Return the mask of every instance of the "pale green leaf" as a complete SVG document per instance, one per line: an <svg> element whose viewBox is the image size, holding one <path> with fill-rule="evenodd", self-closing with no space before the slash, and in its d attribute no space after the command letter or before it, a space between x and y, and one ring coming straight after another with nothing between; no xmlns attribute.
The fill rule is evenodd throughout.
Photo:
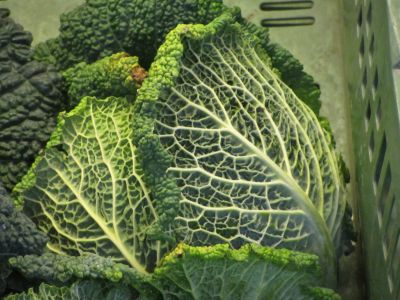
<svg viewBox="0 0 400 300"><path fill-rule="evenodd" d="M161 266L157 267L152 282L159 288L163 295L163 299L207 300L243 300L252 299L275 300L337 300L341 298L331 290L318 288L321 281L321 275L317 256L283 249L266 248L255 244L246 245L238 250L232 250L228 245L224 244L207 247L192 247L185 245L180 245L162 261Z"/></svg>
<svg viewBox="0 0 400 300"><path fill-rule="evenodd" d="M60 130L59 145L55 144L47 148L43 157L34 171L36 177L35 182L24 194L26 212L50 238L48 246L53 252L77 255L87 252L110 257L116 261L127 263L143 274L151 270L169 247L171 240L169 227L163 227L161 220L165 219L162 209L157 203L156 198L162 202L156 184L151 185L152 189L145 183L143 167L139 165L136 149L132 142L132 131L133 111L132 104L125 99L112 97L102 100L87 96L73 111L67 114ZM160 186L164 181L165 174L160 170L159 175L154 177Z"/></svg>

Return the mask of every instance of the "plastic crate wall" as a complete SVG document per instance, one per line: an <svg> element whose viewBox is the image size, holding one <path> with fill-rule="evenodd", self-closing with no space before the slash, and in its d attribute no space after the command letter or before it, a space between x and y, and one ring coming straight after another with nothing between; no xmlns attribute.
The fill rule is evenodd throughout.
<svg viewBox="0 0 400 300"><path fill-rule="evenodd" d="M400 0L343 0L343 7L345 15L344 41L346 61L346 70L351 111L351 118L353 137L353 143L356 165L356 183L359 195L358 204L361 232L361 239L364 255L364 267L366 271L366 287L369 299L400 299L400 144L399 97L400 67L399 34Z"/></svg>

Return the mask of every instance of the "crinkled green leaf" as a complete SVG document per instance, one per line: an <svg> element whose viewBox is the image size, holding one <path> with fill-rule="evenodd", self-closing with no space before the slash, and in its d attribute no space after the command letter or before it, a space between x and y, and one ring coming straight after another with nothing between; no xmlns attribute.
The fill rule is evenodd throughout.
<svg viewBox="0 0 400 300"><path fill-rule="evenodd" d="M79 281L70 286L71 287L65 286L60 287L51 285L44 283L39 286L38 291L36 291L32 288L25 292L19 294L11 295L5 298L5 300L98 300L102 299L107 300L118 300L137 299L137 295L132 290L125 286L112 285L106 282L88 280L86 281Z"/></svg>
<svg viewBox="0 0 400 300"><path fill-rule="evenodd" d="M36 157L34 161L28 171L14 187L11 194L12 200L14 205L17 209L22 210L24 203L24 198L23 193L29 188L33 187L36 181L36 176L35 171L37 167L41 161L44 155L43 149ZM64 118L66 114L65 112L60 112L57 119L57 124L47 143L45 149L49 148L56 147L61 144L60 140L64 123Z"/></svg>
<svg viewBox="0 0 400 300"><path fill-rule="evenodd" d="M121 280L123 276L117 265L113 262L111 258L102 257L94 254L84 254L80 256L75 256L59 255L52 253L46 253L41 256L34 255L30 255L15 257L9 260L11 266L27 278L34 279L38 279L45 282L58 284L63 283L71 283L77 279L105 279L113 282L117 282Z"/></svg>
<svg viewBox="0 0 400 300"><path fill-rule="evenodd" d="M68 90L68 98L71 107L75 107L84 96L94 96L98 98L105 98L109 96L124 97L134 100L136 96L136 90L144 79L146 75L145 70L139 66L138 58L124 53L118 53L90 64L82 62L62 73Z"/></svg>
<svg viewBox="0 0 400 300"><path fill-rule="evenodd" d="M36 255L31 255L21 256L10 259L10 266L21 274L27 279L58 285L69 285L79 280L104 280L104 282L114 283L132 288L142 295L146 299L159 299L161 295L159 291L151 284L151 275L147 275L139 272L135 269L123 264L114 262L110 257L102 257L95 254L84 254L80 256L74 256L62 255L51 253L46 253L40 256Z"/></svg>
<svg viewBox="0 0 400 300"><path fill-rule="evenodd" d="M303 293L308 296L310 300L341 300L341 299L340 295L339 295L332 290L330 289L318 287L304 287L303 289Z"/></svg>
<svg viewBox="0 0 400 300"><path fill-rule="evenodd" d="M25 214L14 207L8 194L0 183L0 263L6 261L8 258L19 255L32 254L40 254L46 246L47 238L44 233L39 231L34 224Z"/></svg>
<svg viewBox="0 0 400 300"><path fill-rule="evenodd" d="M165 256L152 274L140 274L134 269L126 265L114 262L110 259L93 255L87 255L75 257L50 254L39 256L33 255L15 258L10 261L11 266L27 278L34 279L57 285L68 285L78 282L69 292L85 290L88 298L79 299L100 299L115 292L125 291L136 295L140 295L140 299L155 300L159 299L198 300L207 299L214 300L257 299L284 300L288 299L305 300L329 299L336 300L341 298L333 291L319 286L322 282L322 271L319 265L319 258L315 255L283 249L268 248L255 244L247 244L237 250L232 249L228 244L222 244L206 247L194 247L183 244L179 244L175 250ZM91 288L93 283L102 282L101 287ZM82 283L78 280L85 280L86 284L82 287Z"/></svg>
<svg viewBox="0 0 400 300"><path fill-rule="evenodd" d="M166 34L178 24L185 23L207 23L220 14L223 9L221 0L135 0L86 0L83 4L70 11L63 14L60 19L60 36L38 45L35 58L39 60L55 63L61 69L65 69L83 61L91 63L103 57L123 51L139 56L141 65L147 68L153 60L158 47L164 40Z"/></svg>
<svg viewBox="0 0 400 300"><path fill-rule="evenodd" d="M86 96L79 105L64 118L61 133L53 147L47 147L44 155L33 172L31 187L23 193L25 202L24 209L27 213L49 237L48 248L54 252L76 255L86 252L112 257L115 261L126 262L140 272L151 270L173 243L172 228L175 209L179 192L168 187L168 179L163 168L157 169L158 173L152 174L153 182L147 185L146 177L149 172L145 164L139 165L139 155L132 141L133 106L126 98L112 97L102 100ZM165 211L164 202L169 204L169 211Z"/></svg>
<svg viewBox="0 0 400 300"><path fill-rule="evenodd" d="M41 284L39 287L37 292L31 287L27 292L23 292L18 294L13 294L6 297L5 300L54 300L69 299L73 299L69 287L61 287L53 286L46 284Z"/></svg>
<svg viewBox="0 0 400 300"><path fill-rule="evenodd" d="M149 76L138 93L136 104L138 116L135 120L135 141L145 139L153 124L153 132L159 135L161 143L174 159L169 171L175 178L182 192L178 219L186 242L195 245L207 245L227 242L235 248L247 242L253 242L268 246L289 248L316 253L324 260L328 273L334 273L335 249L332 242L339 231L344 211L343 182L330 138L326 135L314 113L292 92L272 69L267 53L263 50L259 39L235 21L238 11L230 11L207 25L180 25L168 35L149 71Z"/></svg>
<svg viewBox="0 0 400 300"><path fill-rule="evenodd" d="M155 271L153 282L163 292L163 299L183 299L187 300L194 299L224 300L247 299L282 300L294 299L298 300L307 299L340 299L333 291L326 289L313 289L321 282L318 256L288 250L267 248L257 245L246 245L238 250L233 250L226 244L207 247L192 247L185 245L181 245L165 258L162 263ZM335 295L339 298L317 298L319 290L321 295Z"/></svg>
<svg viewBox="0 0 400 300"><path fill-rule="evenodd" d="M54 67L41 62L33 61L30 46L32 39L32 35L24 30L22 26L16 23L9 17L10 11L4 8L0 8L0 141L0 181L9 192L25 173L49 138L56 124L56 117L59 111L63 109L65 104L62 88L62 79Z"/></svg>
<svg viewBox="0 0 400 300"><path fill-rule="evenodd" d="M321 102L319 98L321 93L319 86L314 80L314 78L305 72L303 66L300 61L296 58L286 49L277 44L271 42L267 28L259 26L244 19L240 20L245 29L260 38L260 44L271 59L271 65L278 71L281 78L287 86L289 86L298 97L312 109L318 117L321 106ZM328 124L324 124L329 130L329 122Z"/></svg>
<svg viewBox="0 0 400 300"><path fill-rule="evenodd" d="M109 283L101 281L88 281L81 281L76 283L71 286L70 291L72 299L87 300L91 299L95 300L99 299L110 300L125 300L129 299L131 300L138 299L137 294L133 290L126 286L122 285L109 284Z"/></svg>

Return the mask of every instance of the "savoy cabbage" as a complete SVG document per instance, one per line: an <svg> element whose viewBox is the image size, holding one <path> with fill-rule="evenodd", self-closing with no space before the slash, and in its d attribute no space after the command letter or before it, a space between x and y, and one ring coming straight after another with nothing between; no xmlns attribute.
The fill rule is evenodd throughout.
<svg viewBox="0 0 400 300"><path fill-rule="evenodd" d="M220 11L224 12L208 24L182 24L170 31L179 21L171 21L168 27L150 30L152 45L136 45L140 59L148 50L151 63L148 73L138 65L138 58L119 53L94 61L100 57L125 49L106 43L104 49L94 42L101 37L90 24L93 15L109 14L111 7L120 7L113 1L90 1L67 17L60 38L46 45L69 55L60 60L64 68L74 65L63 73L65 87L74 109L59 116L58 124L44 150L37 158L31 169L13 191L14 200L48 237L47 254L11 258L10 266L30 280L43 283L23 293L12 295L7 299L254 299L340 299L332 290L319 286L335 286L337 257L341 254L341 228L346 204L344 193L344 177L341 158L335 152L333 139L326 121L318 116L319 91L298 62L284 49L269 43L266 32L242 20L239 9L223 9L219 1L183 1L175 8L168 6L169 1L163 2L167 22L169 9L178 10L183 7L202 7L198 17L187 12L183 17L201 23ZM81 34L96 33L94 39L80 44L80 34L72 42L68 33L83 16L89 16ZM149 6L128 7L128 15L148 11ZM118 27L101 29L112 35ZM156 56L149 50L160 45Z"/></svg>

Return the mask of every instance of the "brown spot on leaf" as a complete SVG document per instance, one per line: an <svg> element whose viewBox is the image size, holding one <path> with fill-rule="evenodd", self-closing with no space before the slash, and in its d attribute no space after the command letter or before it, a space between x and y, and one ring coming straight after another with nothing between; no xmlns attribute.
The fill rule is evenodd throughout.
<svg viewBox="0 0 400 300"><path fill-rule="evenodd" d="M144 80L148 75L148 72L143 68L139 66L135 66L131 71L131 76L133 80L134 80L136 84L140 86Z"/></svg>

